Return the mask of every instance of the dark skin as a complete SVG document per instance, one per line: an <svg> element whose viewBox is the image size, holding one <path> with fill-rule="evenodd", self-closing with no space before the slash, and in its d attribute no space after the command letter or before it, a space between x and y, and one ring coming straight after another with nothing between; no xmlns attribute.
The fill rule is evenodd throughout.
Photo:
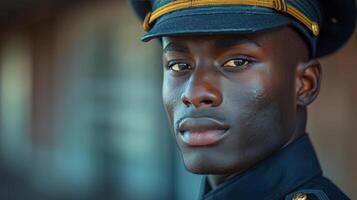
<svg viewBox="0 0 357 200"><path fill-rule="evenodd" d="M305 134L306 118L306 108L317 96L319 92L321 76L321 68L319 62L308 57L308 47L299 34L291 28L287 27L262 33L227 35L198 35L163 37L163 61L164 69L163 92L163 100L176 141L181 151L186 168L193 173L208 174L208 180L213 188L229 178L241 173L280 150L293 141ZM213 135L205 138L205 135Z"/></svg>

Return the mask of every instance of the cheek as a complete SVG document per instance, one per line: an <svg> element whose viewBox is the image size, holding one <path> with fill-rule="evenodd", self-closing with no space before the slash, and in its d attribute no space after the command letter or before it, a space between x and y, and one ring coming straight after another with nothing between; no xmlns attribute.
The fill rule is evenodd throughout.
<svg viewBox="0 0 357 200"><path fill-rule="evenodd" d="M181 91L180 93L181 90L177 83L175 81L171 80L169 75L168 74L164 74L164 76L162 88L162 97L164 106L170 121L171 122L173 122L174 118L175 111L177 106L180 102L181 96L180 97Z"/></svg>
<svg viewBox="0 0 357 200"><path fill-rule="evenodd" d="M269 76L264 76L260 75L239 84L235 84L234 92L226 93L226 102L225 109L227 116L231 116L229 120L232 125L232 135L229 141L227 141L226 148L231 149L224 151L233 153L226 153L232 162L238 165L247 166L253 163L269 154L281 144L280 140L282 131L281 126L281 114L282 110L280 109L276 99L278 95L277 91L274 90L273 83L269 80ZM239 158L237 158L237 152L239 152Z"/></svg>
<svg viewBox="0 0 357 200"><path fill-rule="evenodd" d="M272 137L268 135L273 133L277 136L281 135L286 129L286 128L291 126L291 119L294 113L293 96L291 92L291 82L279 77L279 73L272 73L264 68L263 69L255 70L237 79L240 83L229 83L231 88L236 87L226 94L226 108L234 108L226 111L232 116L233 116L232 121L240 133L247 133L240 137L247 137L246 140L254 140L255 137Z"/></svg>
<svg viewBox="0 0 357 200"><path fill-rule="evenodd" d="M260 138L260 141L265 141L269 140L273 147L274 146L279 144L284 140L285 140L289 133L292 132L291 127L294 127L293 123L295 115L294 92L294 78L277 70L273 73L268 72L270 71L261 71L257 72L255 78L250 79L243 87L245 87L243 96L247 96L244 102L246 102L243 108L245 111L246 115L244 128L250 132L250 140L254 141L254 137Z"/></svg>
<svg viewBox="0 0 357 200"><path fill-rule="evenodd" d="M271 84L268 80L264 79L255 79L250 82L247 92L246 90L245 93L247 94L245 94L248 98L247 102L251 102L248 108L255 110L259 110L265 107L272 102L274 94L274 90L272 89Z"/></svg>
<svg viewBox="0 0 357 200"><path fill-rule="evenodd" d="M291 73L287 70L273 70L272 64L264 70L257 70L252 77L248 78L243 86L245 94L243 95L248 97L247 101L251 104L247 106L252 109L258 111L272 105L277 109L282 112L292 112L291 108L295 108L294 101L294 78ZM281 68L280 66L275 68Z"/></svg>
<svg viewBox="0 0 357 200"><path fill-rule="evenodd" d="M171 90L172 87L166 77L166 75L164 75L164 78L162 88L162 95L163 103L167 113L168 113L170 117L171 112L172 114L173 102L174 102L173 99L174 99L172 95Z"/></svg>
<svg viewBox="0 0 357 200"><path fill-rule="evenodd" d="M255 110L259 110L272 102L274 98L276 92L275 90L274 83L271 78L271 76L269 72L265 70L255 70L244 75L243 73L241 77L236 78L237 81L229 82L227 88L232 88L227 91L225 96L230 103L229 107L234 107L239 104L242 112L254 112Z"/></svg>

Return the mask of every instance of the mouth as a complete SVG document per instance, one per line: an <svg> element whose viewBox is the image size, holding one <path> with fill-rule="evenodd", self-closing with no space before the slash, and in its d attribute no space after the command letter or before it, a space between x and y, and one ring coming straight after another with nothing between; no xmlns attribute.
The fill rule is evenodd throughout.
<svg viewBox="0 0 357 200"><path fill-rule="evenodd" d="M180 140L185 144L189 146L206 146L215 144L222 140L226 134L229 129L228 125L218 120L211 118L204 117L200 118L186 118L181 121L178 128L179 136Z"/></svg>

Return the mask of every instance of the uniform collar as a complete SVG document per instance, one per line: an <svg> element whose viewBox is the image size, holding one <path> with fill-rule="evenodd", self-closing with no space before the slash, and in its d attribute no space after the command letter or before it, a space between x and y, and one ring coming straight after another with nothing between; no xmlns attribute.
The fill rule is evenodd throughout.
<svg viewBox="0 0 357 200"><path fill-rule="evenodd" d="M284 148L274 155L258 164L240 175L230 179L213 190L212 191L205 176L202 189L201 190L200 199L208 200L221 199L229 200L232 199L278 199L284 196L305 182L317 176L322 174L322 172L314 150L308 135L304 135Z"/></svg>

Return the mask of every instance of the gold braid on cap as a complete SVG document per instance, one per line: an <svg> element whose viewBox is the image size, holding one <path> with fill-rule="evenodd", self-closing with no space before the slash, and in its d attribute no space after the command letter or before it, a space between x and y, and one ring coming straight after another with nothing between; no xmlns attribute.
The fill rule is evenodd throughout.
<svg viewBox="0 0 357 200"><path fill-rule="evenodd" d="M176 11L194 7L210 6L229 5L247 5L258 6L267 8L271 8L283 13L287 13L306 26L315 36L319 36L320 29L318 23L310 19L303 13L292 5L287 2L287 0L177 0L172 2L171 2L160 7L154 11L148 13L144 21L143 27L145 31L149 31L153 22L163 15Z"/></svg>

